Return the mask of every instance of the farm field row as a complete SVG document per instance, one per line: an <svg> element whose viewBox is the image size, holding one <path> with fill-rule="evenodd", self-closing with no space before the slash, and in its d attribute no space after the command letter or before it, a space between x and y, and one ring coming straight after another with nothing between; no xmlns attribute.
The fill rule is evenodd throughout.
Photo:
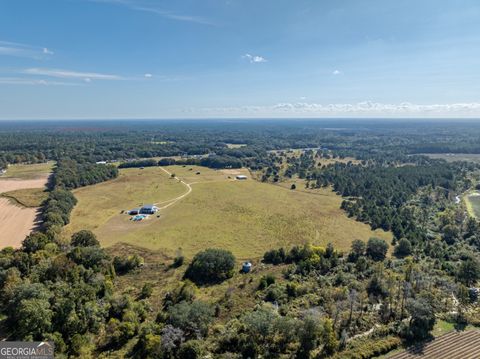
<svg viewBox="0 0 480 359"><path fill-rule="evenodd" d="M68 236L81 229L89 229L96 233L102 245L108 247L121 242L160 251L172 256L179 251L189 257L208 247L228 248L240 259L253 259L261 257L266 250L283 246L287 247L308 242L323 246L330 242L340 249L347 250L353 238L366 240L373 236L390 239L392 234L381 231L372 231L369 226L348 218L340 208L341 198L328 189L317 190L313 193L294 191L280 187L251 180L237 181L234 176L241 173L249 175L247 169L218 171L198 166L168 166L168 171L174 174L185 183L170 177L162 168L128 169L121 170L119 178L108 182L79 189L74 192L79 202L72 213L71 223L65 228L64 234ZM193 190L172 205L160 210L159 218L155 215L138 223L132 223L129 216L120 212L147 203L166 204L187 192L187 183Z"/></svg>
<svg viewBox="0 0 480 359"><path fill-rule="evenodd" d="M415 358L430 359L446 358L451 359L470 359L479 358L480 354L480 331L475 329L462 332L458 332L454 331L436 338L430 342L417 345L410 348L402 352L386 357L390 359L417 359Z"/></svg>

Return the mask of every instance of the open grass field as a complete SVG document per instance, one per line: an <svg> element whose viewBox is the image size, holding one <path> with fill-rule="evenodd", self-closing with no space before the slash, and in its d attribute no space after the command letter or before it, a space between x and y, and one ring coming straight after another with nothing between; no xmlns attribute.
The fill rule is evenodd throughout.
<svg viewBox="0 0 480 359"><path fill-rule="evenodd" d="M419 358L426 359L476 359L480 357L480 330L475 329L459 332L453 331L447 334L440 336L429 342L416 345L401 352L393 355L387 356L390 359L415 359Z"/></svg>
<svg viewBox="0 0 480 359"><path fill-rule="evenodd" d="M240 148L245 147L248 145L246 144L237 144L227 143L227 148L232 149L236 149Z"/></svg>
<svg viewBox="0 0 480 359"><path fill-rule="evenodd" d="M472 216L478 218L476 219L480 218L480 193L479 193L475 191L474 192L468 193L464 196L465 202L467 209L468 213Z"/></svg>
<svg viewBox="0 0 480 359"><path fill-rule="evenodd" d="M26 180L43 178L49 175L52 171L55 162L46 162L48 163L32 164L21 164L9 165L8 169L4 175L0 176L0 179L7 178L12 178Z"/></svg>
<svg viewBox="0 0 480 359"><path fill-rule="evenodd" d="M25 207L40 207L47 198L49 193L43 188L31 188L29 189L20 189L7 192L0 194L0 196L7 198L11 200L16 204L21 205Z"/></svg>
<svg viewBox="0 0 480 359"><path fill-rule="evenodd" d="M447 161L447 162L462 161L480 163L480 154L463 154L449 153L435 154L431 154L425 153L427 154L421 154L427 156L434 159L443 159Z"/></svg>
<svg viewBox="0 0 480 359"><path fill-rule="evenodd" d="M251 180L237 181L235 175L241 173L249 175L245 169L217 171L203 167L189 166L169 166L164 169L174 174L184 182L172 178L160 168L132 169L121 170L119 179L76 190L75 195L79 202L72 213L71 222L64 230L67 236L81 229L94 230L102 244L107 247L122 242L173 255L179 250L188 257L207 247L229 248L239 259L253 259L261 257L266 250L282 246L289 247L307 242L322 245L332 242L339 249L347 250L352 240L357 238L365 240L375 235L390 240L392 234L381 231L372 232L369 226L348 218L340 209L341 198L326 188L310 193L289 190L284 188ZM138 223L131 223L128 215L120 214L121 210L132 208L142 203L157 203L160 208L160 219L156 215Z"/></svg>
<svg viewBox="0 0 480 359"><path fill-rule="evenodd" d="M68 236L80 229L100 230L104 229L107 222L114 218L126 221L120 221L127 226L125 231L130 231L136 228L130 226L129 216L119 214L123 210L128 210L145 204L158 203L172 199L186 192L187 188L176 180L169 177L160 167L148 167L142 170L138 168L121 169L118 179L75 190L74 193L79 202L72 212L72 223L65 227L65 232ZM124 233L124 229L120 229L120 234Z"/></svg>

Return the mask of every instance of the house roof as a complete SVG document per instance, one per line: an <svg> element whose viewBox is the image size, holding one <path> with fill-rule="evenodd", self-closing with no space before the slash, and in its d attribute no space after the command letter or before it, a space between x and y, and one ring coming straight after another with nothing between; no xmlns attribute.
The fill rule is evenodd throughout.
<svg viewBox="0 0 480 359"><path fill-rule="evenodd" d="M148 204L143 206L142 205L142 209L151 209L156 208L156 206L152 204Z"/></svg>

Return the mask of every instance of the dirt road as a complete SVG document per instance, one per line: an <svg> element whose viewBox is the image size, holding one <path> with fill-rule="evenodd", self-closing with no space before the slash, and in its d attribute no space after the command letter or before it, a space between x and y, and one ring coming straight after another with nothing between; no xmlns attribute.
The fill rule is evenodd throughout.
<svg viewBox="0 0 480 359"><path fill-rule="evenodd" d="M158 205L164 203L168 203L162 207L158 207L160 211L161 210L167 208L177 202L191 193L192 189L191 185L185 182L177 177L173 177L181 183L186 186L187 190L188 191L181 195L170 200L154 204L158 206ZM169 171L162 167L159 168L170 176L172 175Z"/></svg>

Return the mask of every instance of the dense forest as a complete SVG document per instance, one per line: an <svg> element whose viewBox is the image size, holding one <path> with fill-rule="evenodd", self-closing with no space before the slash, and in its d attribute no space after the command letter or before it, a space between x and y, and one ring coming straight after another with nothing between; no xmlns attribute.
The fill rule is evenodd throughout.
<svg viewBox="0 0 480 359"><path fill-rule="evenodd" d="M19 249L5 248L0 251L0 306L2 331L9 340L49 340L55 342L57 357L100 358L120 357L149 358L369 358L430 337L436 321L446 320L458 327L480 326L477 284L480 277L480 224L455 203L455 196L478 184L479 165L472 162L448 162L427 157L423 153L480 153L480 123L421 122L325 121L139 122L51 122L1 123L0 128L0 168L15 163L32 163L56 160L56 165L49 186L49 195L43 207L43 225L40 231L30 234ZM224 290L219 299L208 300L198 292L235 278L235 257L226 249L206 249L190 259L181 256L166 260L168 273L181 272L182 277L163 298L152 298L152 282L141 283L140 293L120 292L116 289L119 277L143 271L144 258L136 254L113 256L101 246L92 232L83 230L66 239L61 236L62 227L67 225L76 200L71 190L116 178L120 168L174 165L173 164L228 168L248 167L259 180L275 184L285 181L296 181L291 190L314 191L319 188L331 188L344 198L341 207L347 215L372 227L393 231L393 242L372 238L366 242L353 238L350 251L343 252L330 245L321 248L308 243L303 246L273 248L263 255L261 277L247 276ZM234 296L233 285L241 287L243 297ZM121 162L118 166L98 162ZM291 148L303 149L296 156Z"/></svg>

